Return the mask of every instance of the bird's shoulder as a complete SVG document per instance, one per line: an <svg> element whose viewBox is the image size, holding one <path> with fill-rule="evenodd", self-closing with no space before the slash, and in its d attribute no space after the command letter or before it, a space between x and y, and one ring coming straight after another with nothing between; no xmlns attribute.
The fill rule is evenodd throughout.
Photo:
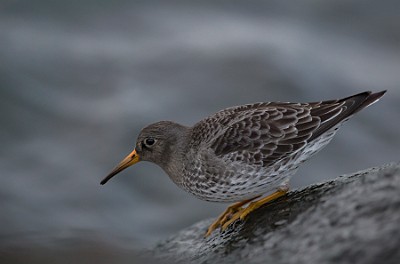
<svg viewBox="0 0 400 264"><path fill-rule="evenodd" d="M338 124L348 119L345 119L354 112L353 108L358 105L356 101L361 95L338 100L334 100L306 103L269 102L250 104L228 108L218 112L202 120L193 126L190 145L195 149L203 149L212 150L218 156L222 158L235 159L239 157L262 162L264 166L274 163L284 157L292 155L311 141L333 128Z"/></svg>
<svg viewBox="0 0 400 264"><path fill-rule="evenodd" d="M234 140L246 139L250 140L268 134L277 137L282 134L282 128L286 128L293 124L298 123L309 122L312 118L310 115L311 105L306 103L269 102L261 102L259 103L249 104L227 108L211 115L195 124L192 129L192 144L203 144L207 147L211 146L217 150L218 146L217 142L229 144Z"/></svg>
<svg viewBox="0 0 400 264"><path fill-rule="evenodd" d="M198 122L192 129L192 145L213 150L216 156L236 158L246 156L263 163L264 166L270 164L291 153L293 153L305 146L308 140L321 124L321 118L317 115L313 114L316 109L323 109L332 110L326 107L331 106L339 107L337 103L332 101L325 105L324 102L302 103L271 102L250 104L228 108L218 112Z"/></svg>

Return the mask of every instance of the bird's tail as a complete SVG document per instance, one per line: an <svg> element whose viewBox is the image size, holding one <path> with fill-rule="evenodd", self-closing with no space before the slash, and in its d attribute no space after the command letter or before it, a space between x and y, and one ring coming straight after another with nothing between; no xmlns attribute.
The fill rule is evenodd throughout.
<svg viewBox="0 0 400 264"><path fill-rule="evenodd" d="M377 102L386 92L386 90L375 93L373 93L369 91L357 94L340 100L338 101L346 102L345 104L346 106L349 102L352 106L348 108L348 116L350 116L371 105Z"/></svg>
<svg viewBox="0 0 400 264"><path fill-rule="evenodd" d="M327 131L341 123L348 120L352 116L356 113L378 101L386 92L386 90L375 93L368 91L364 92L341 99L320 102L314 104L318 107L311 109L311 115L315 116L319 116L321 119L321 125L308 141L310 141L318 137Z"/></svg>

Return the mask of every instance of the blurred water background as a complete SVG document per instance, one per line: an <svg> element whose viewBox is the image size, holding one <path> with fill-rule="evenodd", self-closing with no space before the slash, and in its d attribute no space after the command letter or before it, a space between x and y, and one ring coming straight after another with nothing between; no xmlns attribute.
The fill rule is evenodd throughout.
<svg viewBox="0 0 400 264"><path fill-rule="evenodd" d="M399 159L400 105L400 1L345 0L259 1L65 1L34 1L2 0L0 4L0 110L1 125L0 246L0 259L22 264L29 256L31 262L72 261L71 254L87 260L107 263L132 259L135 252L202 219L216 216L227 206L200 201L176 187L161 169L149 163L141 163L117 176L105 186L99 186L100 180L133 148L136 137L144 125L160 120L173 120L189 125L214 112L229 106L262 101L313 101L343 97L366 90L388 90L387 95L377 104L365 110L345 125L330 145L302 168L292 181L292 187L303 186L376 165Z"/></svg>

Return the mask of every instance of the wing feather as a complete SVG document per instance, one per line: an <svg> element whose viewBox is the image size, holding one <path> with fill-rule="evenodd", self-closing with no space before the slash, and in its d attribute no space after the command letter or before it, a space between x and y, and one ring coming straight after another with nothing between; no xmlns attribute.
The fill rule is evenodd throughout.
<svg viewBox="0 0 400 264"><path fill-rule="evenodd" d="M333 100L309 103L285 103L279 102L259 103L227 108L197 123L192 129L196 136L189 144L193 147L199 147L210 148L214 151L216 156L246 163L254 162L263 166L268 166L288 156L295 154L309 142L317 138L338 124L343 122L355 113L377 101L386 91L376 93L366 92L338 100Z"/></svg>
<svg viewBox="0 0 400 264"><path fill-rule="evenodd" d="M296 152L306 145L307 139L311 137L313 131L317 129L320 122L319 118L310 116L310 106L303 104L284 104L280 105L276 104L272 106L260 108L255 111L248 111L241 112L241 115L236 115L236 122L232 123L228 128L211 143L211 147L219 157L228 156L234 159L240 155L240 161L247 162L243 157L249 156L256 162L262 162L262 166L267 166L286 156Z"/></svg>

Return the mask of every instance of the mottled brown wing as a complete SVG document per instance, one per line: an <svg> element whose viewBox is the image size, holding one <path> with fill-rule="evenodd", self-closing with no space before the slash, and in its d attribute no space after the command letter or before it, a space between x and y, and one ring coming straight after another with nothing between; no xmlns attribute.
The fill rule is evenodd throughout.
<svg viewBox="0 0 400 264"><path fill-rule="evenodd" d="M267 166L271 164L285 156L290 155L305 146L306 142L318 128L320 124L320 118L310 115L311 106L303 104L281 104L275 103L258 109L254 111L247 111L236 113L234 118L235 122L227 127L223 134L214 140L211 146L217 156L224 156L229 155L233 159L250 163L257 163L263 166Z"/></svg>
<svg viewBox="0 0 400 264"><path fill-rule="evenodd" d="M204 143L214 150L217 156L228 156L232 159L241 160L246 162L257 163L267 166L274 163L284 157L290 156L295 153L309 142L317 138L337 125L345 121L355 113L377 101L386 91L375 93L365 92L342 99L308 103L260 103L229 108L215 114L198 123L194 128L195 134L202 135L193 144Z"/></svg>

